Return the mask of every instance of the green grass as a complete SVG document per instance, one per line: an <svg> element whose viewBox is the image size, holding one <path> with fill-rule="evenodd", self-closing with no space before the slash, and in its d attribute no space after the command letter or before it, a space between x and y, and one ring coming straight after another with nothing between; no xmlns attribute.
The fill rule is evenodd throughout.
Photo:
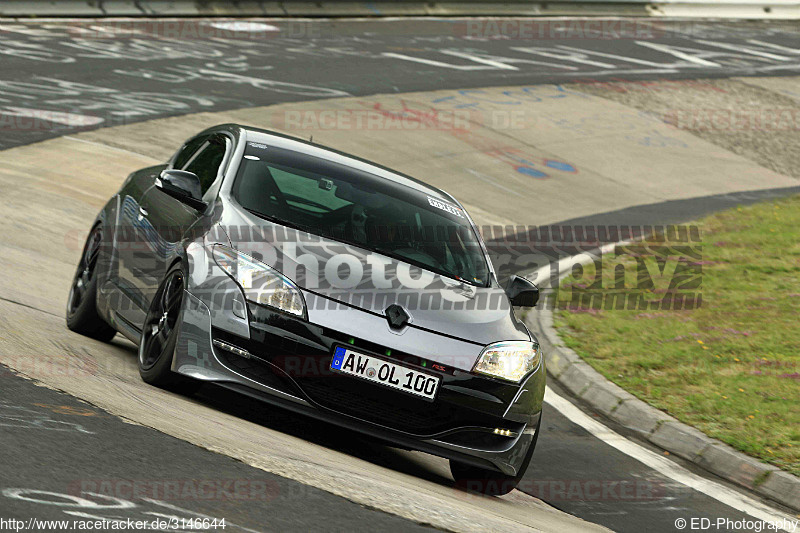
<svg viewBox="0 0 800 533"><path fill-rule="evenodd" d="M554 322L565 342L598 371L639 398L739 450L796 475L800 475L800 196L723 212L700 221L702 244L702 306L693 310L605 310L586 312L559 310ZM560 300L569 296L578 280L566 278L559 293ZM603 274L613 286L613 272Z"/></svg>

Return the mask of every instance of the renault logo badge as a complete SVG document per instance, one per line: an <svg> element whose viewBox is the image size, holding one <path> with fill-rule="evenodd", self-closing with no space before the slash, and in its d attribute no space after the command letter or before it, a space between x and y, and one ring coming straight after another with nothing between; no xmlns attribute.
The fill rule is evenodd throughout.
<svg viewBox="0 0 800 533"><path fill-rule="evenodd" d="M391 304L385 311L387 319L391 328L394 329L400 329L404 327L408 324L410 317L406 310L399 305L395 304Z"/></svg>

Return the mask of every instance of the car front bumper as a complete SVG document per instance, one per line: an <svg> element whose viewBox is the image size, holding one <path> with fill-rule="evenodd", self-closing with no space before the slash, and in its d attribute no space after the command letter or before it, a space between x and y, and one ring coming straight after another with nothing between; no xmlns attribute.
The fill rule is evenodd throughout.
<svg viewBox="0 0 800 533"><path fill-rule="evenodd" d="M187 292L180 320L180 333L172 366L175 372L197 379L209 381L282 407L382 439L392 444L429 453L511 475L516 475L538 430L545 384L544 362L520 384L476 375L452 365L442 364L414 353L396 351L395 347L374 342L369 328L363 328L364 334L323 325L325 314L314 314L306 320L250 304L245 328L229 313L212 312L214 304L200 292ZM329 370L335 346L343 346L363 353L376 355L409 367L440 375L442 379L435 401L429 401Z"/></svg>

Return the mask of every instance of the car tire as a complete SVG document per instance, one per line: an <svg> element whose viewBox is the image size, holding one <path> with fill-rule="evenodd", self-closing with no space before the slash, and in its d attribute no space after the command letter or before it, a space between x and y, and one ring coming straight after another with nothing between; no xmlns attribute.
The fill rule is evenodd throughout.
<svg viewBox="0 0 800 533"><path fill-rule="evenodd" d="M541 421L541 416L534 437L529 447L517 475L507 475L498 471L481 468L450 460L450 469L457 487L468 492L490 496L500 496L508 494L518 486L524 475L530 463L538 438Z"/></svg>
<svg viewBox="0 0 800 533"><path fill-rule="evenodd" d="M97 296L97 268L102 250L103 242L103 231L102 226L98 224L92 230L86 242L73 280L68 299L66 313L66 323L68 328L77 333L105 342L109 341L118 333L98 313L96 304Z"/></svg>
<svg viewBox="0 0 800 533"><path fill-rule="evenodd" d="M156 291L145 320L140 340L137 358L139 372L142 379L149 384L184 394L192 394L202 385L194 380L178 375L171 370L179 332L179 323L184 294L186 276L180 263L170 269Z"/></svg>

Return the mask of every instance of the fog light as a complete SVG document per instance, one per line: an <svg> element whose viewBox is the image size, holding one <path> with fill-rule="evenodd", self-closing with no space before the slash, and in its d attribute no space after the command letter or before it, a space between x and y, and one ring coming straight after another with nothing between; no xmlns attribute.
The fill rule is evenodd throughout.
<svg viewBox="0 0 800 533"><path fill-rule="evenodd" d="M216 339L213 340L213 345L217 347L239 356L246 359L250 359L252 356L247 350L237 347L229 343Z"/></svg>
<svg viewBox="0 0 800 533"><path fill-rule="evenodd" d="M499 428L495 428L493 432L494 434L509 437L515 437L519 434L510 430Z"/></svg>

